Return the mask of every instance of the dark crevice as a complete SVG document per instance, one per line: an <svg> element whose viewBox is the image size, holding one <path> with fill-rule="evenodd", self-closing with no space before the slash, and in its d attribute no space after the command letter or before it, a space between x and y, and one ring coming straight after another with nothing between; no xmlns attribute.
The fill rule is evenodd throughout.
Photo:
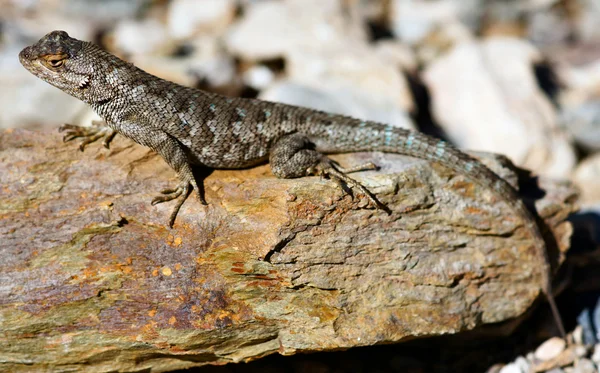
<svg viewBox="0 0 600 373"><path fill-rule="evenodd" d="M409 114L421 132L434 137L448 141L448 137L445 132L434 119L431 110L431 97L428 89L417 73L404 72L404 75L408 83L410 91L415 107L414 111Z"/></svg>
<svg viewBox="0 0 600 373"><path fill-rule="evenodd" d="M369 40L372 42L376 42L382 40L391 40L395 38L395 37L390 28L384 22L378 21L370 21L366 23L368 34Z"/></svg>
<svg viewBox="0 0 600 373"><path fill-rule="evenodd" d="M239 97L246 98L257 98L260 92L257 90L253 88L248 86L244 86L239 93Z"/></svg>
<svg viewBox="0 0 600 373"><path fill-rule="evenodd" d="M281 252L289 242L290 242L295 238L296 234L294 233L278 242L264 257L264 261L272 264L271 261L272 256L276 253Z"/></svg>
<svg viewBox="0 0 600 373"><path fill-rule="evenodd" d="M171 54L172 57L181 58L190 56L194 52L194 48L193 46L189 44L184 43L182 44L177 46L173 52Z"/></svg>
<svg viewBox="0 0 600 373"><path fill-rule="evenodd" d="M284 58L273 58L275 59L264 60L260 62L260 64L265 66L271 70L272 70L275 75L279 74L284 72L286 68L286 62Z"/></svg>
<svg viewBox="0 0 600 373"><path fill-rule="evenodd" d="M551 101L555 107L558 107L558 95L562 87L558 78L554 70L552 65L547 61L543 61L534 65L534 73L539 87Z"/></svg>

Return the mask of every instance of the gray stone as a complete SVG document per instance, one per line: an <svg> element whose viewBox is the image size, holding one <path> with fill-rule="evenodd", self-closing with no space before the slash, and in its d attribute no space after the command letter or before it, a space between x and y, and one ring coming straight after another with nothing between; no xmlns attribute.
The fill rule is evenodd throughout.
<svg viewBox="0 0 600 373"><path fill-rule="evenodd" d="M568 177L576 161L575 154L566 133L559 128L555 109L538 85L532 65L541 58L538 51L527 42L511 38L490 38L481 42L462 43L429 65L424 72L424 79L431 95L433 115L451 139L460 147L500 153L509 156L515 163L552 177Z"/></svg>
<svg viewBox="0 0 600 373"><path fill-rule="evenodd" d="M368 120L372 120L405 128L414 128L413 124L407 114L396 106L379 102L374 102L370 97L359 90L345 89L322 89L311 87L288 81L281 81L274 84L260 94L259 98L267 100L282 102L350 116Z"/></svg>
<svg viewBox="0 0 600 373"><path fill-rule="evenodd" d="M597 373L598 371L596 366L591 360L584 358L579 358L575 363L574 369L574 373Z"/></svg>
<svg viewBox="0 0 600 373"><path fill-rule="evenodd" d="M246 13L241 20L233 24L226 38L226 44L230 51L246 60L258 60L278 58L283 56L287 51L300 51L306 49L327 49L339 44L348 42L365 43L367 39L365 29L359 19L355 17L345 17L342 2L335 0L288 0L286 1L266 1L256 3L246 8Z"/></svg>
<svg viewBox="0 0 600 373"><path fill-rule="evenodd" d="M151 18L139 21L135 20L126 20L118 23L112 33L114 40L114 47L120 52L129 55L162 54L166 54L172 50L174 46L167 33L166 28L160 21Z"/></svg>
<svg viewBox="0 0 600 373"><path fill-rule="evenodd" d="M600 201L600 154L595 154L585 159L578 165L573 174L572 179L575 184L581 189L581 197L580 199L582 203L594 203Z"/></svg>
<svg viewBox="0 0 600 373"><path fill-rule="evenodd" d="M175 38L189 38L199 33L208 33L212 34L224 30L234 19L236 8L236 4L234 0L174 0L169 3L167 18L167 24L170 35Z"/></svg>

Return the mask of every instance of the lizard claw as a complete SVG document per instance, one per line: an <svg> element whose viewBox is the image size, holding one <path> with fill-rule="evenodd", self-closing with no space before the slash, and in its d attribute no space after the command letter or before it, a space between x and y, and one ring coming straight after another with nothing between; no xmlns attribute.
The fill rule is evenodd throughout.
<svg viewBox="0 0 600 373"><path fill-rule="evenodd" d="M157 196L151 201L151 205L154 205L176 199L177 201L169 219L169 227L172 228L174 224L176 218L181 207L189 195L192 191L192 185L188 182L181 182L176 188L172 189L171 188L165 189L160 192L162 195Z"/></svg>
<svg viewBox="0 0 600 373"><path fill-rule="evenodd" d="M94 123L94 126L90 127L77 126L69 124L63 124L57 131L66 133L63 137L63 142L68 142L77 138L81 138L85 139L79 144L79 150L83 152L87 145L96 141L101 138L104 138L103 144L107 149L110 143L116 134L116 132L108 127L99 125L98 123Z"/></svg>
<svg viewBox="0 0 600 373"><path fill-rule="evenodd" d="M339 185L340 185L344 192L351 196L354 200L353 189L357 189L371 201L375 207L386 212L386 213L391 214L391 210L377 199L369 190L357 181L346 175L346 173L377 169L377 167L372 163L368 163L354 168L346 169L338 166L333 162L326 158L314 168L321 175L326 176L334 181Z"/></svg>

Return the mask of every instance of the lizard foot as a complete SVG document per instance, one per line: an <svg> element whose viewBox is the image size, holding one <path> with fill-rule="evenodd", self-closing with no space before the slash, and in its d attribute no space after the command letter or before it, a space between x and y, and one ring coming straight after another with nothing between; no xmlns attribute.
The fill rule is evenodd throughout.
<svg viewBox="0 0 600 373"><path fill-rule="evenodd" d="M67 142L77 138L83 138L84 140L80 143L79 148L80 151L84 151L85 147L89 144L94 142L104 137L103 146L108 149L110 143L116 135L115 131L106 126L102 125L103 122L93 121L91 127L85 127L68 124L64 124L59 127L59 132L64 132L63 141Z"/></svg>
<svg viewBox="0 0 600 373"><path fill-rule="evenodd" d="M151 205L154 205L176 199L176 204L170 216L169 221L169 227L172 228L174 224L176 218L181 207L192 191L192 185L187 181L179 184L176 188L172 189L166 189L161 191L161 195L157 196L152 200Z"/></svg>
<svg viewBox="0 0 600 373"><path fill-rule="evenodd" d="M341 188L352 196L352 187L358 190L363 194L379 209L391 214L391 210L377 199L369 190L357 181L345 174L347 173L378 169L373 163L369 163L356 167L345 169L339 166L329 159L325 158L309 172L330 178L342 187Z"/></svg>

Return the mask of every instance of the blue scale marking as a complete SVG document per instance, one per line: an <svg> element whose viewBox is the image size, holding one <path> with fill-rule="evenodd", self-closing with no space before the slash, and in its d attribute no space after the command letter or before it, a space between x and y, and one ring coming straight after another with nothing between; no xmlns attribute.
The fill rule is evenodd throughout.
<svg viewBox="0 0 600 373"><path fill-rule="evenodd" d="M236 110L237 114L241 117L246 117L246 111L244 109L237 107Z"/></svg>
<svg viewBox="0 0 600 373"><path fill-rule="evenodd" d="M407 139L405 144L407 149L410 149L412 147L415 137L414 139L414 134L410 134Z"/></svg>
<svg viewBox="0 0 600 373"><path fill-rule="evenodd" d="M444 141L440 140L436 145L436 155L438 158L442 158L445 152L445 148L446 144Z"/></svg>
<svg viewBox="0 0 600 373"><path fill-rule="evenodd" d="M384 135L385 137L385 144L386 146L390 146L392 139L393 129L391 126L387 126L385 129Z"/></svg>
<svg viewBox="0 0 600 373"><path fill-rule="evenodd" d="M464 167L467 172L469 172L473 169L474 165L473 162L470 162L466 163Z"/></svg>
<svg viewBox="0 0 600 373"><path fill-rule="evenodd" d="M267 118L269 118L271 116L271 112L268 110L263 110L264 113Z"/></svg>
<svg viewBox="0 0 600 373"><path fill-rule="evenodd" d="M212 112L215 112L216 110L216 105L214 104L210 104L209 107Z"/></svg>

